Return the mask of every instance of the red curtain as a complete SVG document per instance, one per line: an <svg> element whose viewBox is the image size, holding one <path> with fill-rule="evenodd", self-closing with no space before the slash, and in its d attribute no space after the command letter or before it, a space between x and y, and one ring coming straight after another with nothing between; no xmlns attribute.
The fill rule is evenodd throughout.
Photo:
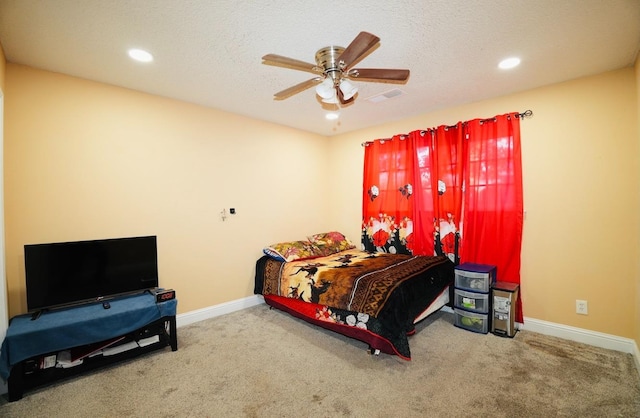
<svg viewBox="0 0 640 418"><path fill-rule="evenodd" d="M466 148L464 140L462 122L454 126L441 126L433 131L434 139L434 149L432 163L437 175L432 182L432 190L436 191L432 196L435 208L434 227L436 234L436 249L438 254L444 254L450 257L453 261L457 261L460 224L462 217L463 191L463 170L465 166L465 154Z"/></svg>
<svg viewBox="0 0 640 418"><path fill-rule="evenodd" d="M473 120L466 123L468 153L466 165L463 237L460 252L460 261L496 265L498 280L520 284L521 250L523 219L523 194L519 119L517 113L496 116L493 120ZM517 321L523 322L521 301L518 300Z"/></svg>
<svg viewBox="0 0 640 418"><path fill-rule="evenodd" d="M452 126L443 126L427 131L415 131L408 135L416 150L415 153L416 179L414 183L421 186L415 191L416 199L414 210L414 254L426 255L443 254L457 262L460 221L462 217L464 155L466 147L463 138L463 123Z"/></svg>
<svg viewBox="0 0 640 418"><path fill-rule="evenodd" d="M418 255L446 254L455 262L469 262L496 265L500 281L520 283L520 259L523 219L523 198L519 114L512 113L485 120L477 119L452 126L443 126L433 129L395 136L390 140L369 142L365 148L362 243L365 250L410 253ZM520 323L523 319L521 302L519 297L516 318Z"/></svg>
<svg viewBox="0 0 640 418"><path fill-rule="evenodd" d="M432 163L433 137L430 131L414 131L409 134L408 142L414 147L412 149L414 161L414 179L413 184L416 185L414 196L413 219L413 234L412 253L416 255L434 255L434 221L435 214L434 201L432 195L433 182L432 180L436 175L432 170Z"/></svg>
<svg viewBox="0 0 640 418"><path fill-rule="evenodd" d="M413 190L414 170L413 147L406 135L399 135L387 140L379 140L368 143L365 148L363 195L363 210L362 243L365 250L397 253L411 253L413 241Z"/></svg>

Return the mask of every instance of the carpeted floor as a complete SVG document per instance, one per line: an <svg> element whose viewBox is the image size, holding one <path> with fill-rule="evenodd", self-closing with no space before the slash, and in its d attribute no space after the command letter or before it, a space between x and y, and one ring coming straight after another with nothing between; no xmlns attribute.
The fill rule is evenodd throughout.
<svg viewBox="0 0 640 418"><path fill-rule="evenodd" d="M179 350L172 353L169 348L125 363L29 392L20 401L8 403L5 397L0 399L0 416L13 417L375 417L640 417L640 377L631 355L602 349L525 331L520 332L512 339L473 333L454 327L452 314L439 312L418 325L418 332L410 340L413 360L408 362L390 355L370 356L365 344L310 325L285 313L260 305L177 329Z"/></svg>

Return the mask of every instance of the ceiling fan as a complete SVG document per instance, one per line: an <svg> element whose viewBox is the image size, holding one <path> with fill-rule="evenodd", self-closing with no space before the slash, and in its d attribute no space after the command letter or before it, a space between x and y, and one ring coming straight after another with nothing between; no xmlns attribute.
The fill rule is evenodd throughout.
<svg viewBox="0 0 640 418"><path fill-rule="evenodd" d="M272 65L313 73L315 77L274 94L274 100L282 100L316 85L316 93L324 103L335 104L347 104L353 101L358 90L349 80L372 82L389 83L406 83L411 72L407 69L350 68L374 49L380 40L377 36L363 31L345 48L337 46L329 46L316 51L314 64L274 54L268 54L262 57L263 64Z"/></svg>

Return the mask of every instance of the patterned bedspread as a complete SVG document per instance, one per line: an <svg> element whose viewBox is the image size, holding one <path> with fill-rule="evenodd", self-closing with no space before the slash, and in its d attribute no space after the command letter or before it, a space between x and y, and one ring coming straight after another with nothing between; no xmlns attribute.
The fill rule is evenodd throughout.
<svg viewBox="0 0 640 418"><path fill-rule="evenodd" d="M374 349L411 359L407 335L414 333L414 322L454 280L453 263L446 257L415 256L383 253L369 253L357 250L347 250L333 255L304 261L284 262L263 256L256 265L255 293L264 295L267 303L317 325L366 342Z"/></svg>

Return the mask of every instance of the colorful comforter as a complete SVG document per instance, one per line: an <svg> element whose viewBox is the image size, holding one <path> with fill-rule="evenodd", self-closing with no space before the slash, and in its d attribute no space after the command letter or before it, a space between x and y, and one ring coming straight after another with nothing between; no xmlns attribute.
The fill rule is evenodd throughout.
<svg viewBox="0 0 640 418"><path fill-rule="evenodd" d="M265 256L257 261L254 293L263 295L267 304L322 327L368 343L371 349L399 356L407 360L411 358L408 336L415 332L414 322L454 281L454 264L445 256L416 256L382 253L370 253L357 250L346 250L330 256L300 261L284 262Z"/></svg>

